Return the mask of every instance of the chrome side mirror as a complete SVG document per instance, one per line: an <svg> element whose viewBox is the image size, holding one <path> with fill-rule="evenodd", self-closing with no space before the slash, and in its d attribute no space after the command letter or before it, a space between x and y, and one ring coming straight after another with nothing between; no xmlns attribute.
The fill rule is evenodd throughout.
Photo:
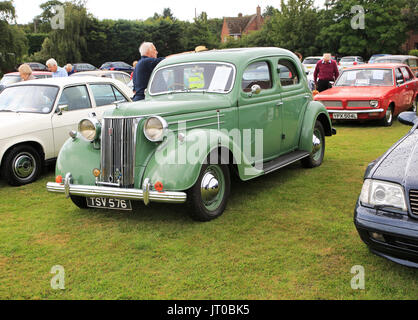
<svg viewBox="0 0 418 320"><path fill-rule="evenodd" d="M258 84L254 85L251 88L251 93L254 94L259 94L261 93L261 89L260 85L256 85Z"/></svg>
<svg viewBox="0 0 418 320"><path fill-rule="evenodd" d="M59 105L56 110L56 112L58 115L62 115L65 110L66 113L69 109L69 106L67 105Z"/></svg>

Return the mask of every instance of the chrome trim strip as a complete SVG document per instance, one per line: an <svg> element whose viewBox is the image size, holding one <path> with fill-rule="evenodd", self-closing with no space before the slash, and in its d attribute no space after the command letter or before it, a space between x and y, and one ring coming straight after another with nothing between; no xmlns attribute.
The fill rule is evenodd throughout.
<svg viewBox="0 0 418 320"><path fill-rule="evenodd" d="M67 199L70 198L70 186L72 178L72 177L71 173L67 173L65 177L64 184L64 192Z"/></svg>
<svg viewBox="0 0 418 320"><path fill-rule="evenodd" d="M193 126L191 127L186 127L187 130L189 130L193 129L206 127L211 126L216 126L214 125L218 126L218 124L221 125L219 124L224 124L225 122L223 121L221 122L217 122L205 124ZM175 132L179 131L178 127L177 129L172 129L173 132Z"/></svg>
<svg viewBox="0 0 418 320"><path fill-rule="evenodd" d="M144 191L139 189L124 189L92 186L74 185L69 185L68 191L70 195L85 197L95 197L116 198L126 200L134 200L132 201L144 200ZM165 192L149 191L149 202L174 203L184 203L187 199L187 194L183 192ZM47 191L53 193L65 193L65 187L63 184L53 183L47 183Z"/></svg>
<svg viewBox="0 0 418 320"><path fill-rule="evenodd" d="M150 183L150 179L148 178L146 178L143 184L143 196L144 204L147 206L149 204L150 200L150 187L151 187Z"/></svg>
<svg viewBox="0 0 418 320"><path fill-rule="evenodd" d="M184 123L197 121L211 119L216 118L219 116L217 115L213 115L215 116L210 116L198 118L190 119L186 120L182 120L174 122L171 122L167 124L172 125L180 123ZM226 115L222 114L221 113L220 117L224 117Z"/></svg>
<svg viewBox="0 0 418 320"><path fill-rule="evenodd" d="M330 113L364 113L380 113L386 111L383 109L371 109L369 110L351 110L327 110L329 114Z"/></svg>

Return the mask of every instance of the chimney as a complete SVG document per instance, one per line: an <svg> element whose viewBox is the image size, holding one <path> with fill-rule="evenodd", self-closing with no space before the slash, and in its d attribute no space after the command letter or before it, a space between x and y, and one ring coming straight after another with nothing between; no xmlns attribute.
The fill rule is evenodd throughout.
<svg viewBox="0 0 418 320"><path fill-rule="evenodd" d="M257 6L257 16L261 16L261 7L259 6Z"/></svg>

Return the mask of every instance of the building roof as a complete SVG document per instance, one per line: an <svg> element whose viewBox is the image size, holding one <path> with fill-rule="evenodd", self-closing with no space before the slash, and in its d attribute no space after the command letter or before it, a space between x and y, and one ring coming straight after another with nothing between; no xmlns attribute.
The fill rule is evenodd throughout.
<svg viewBox="0 0 418 320"><path fill-rule="evenodd" d="M243 33L252 20L256 18L256 14L248 16L230 17L225 17L225 21L228 27L230 35L241 34Z"/></svg>

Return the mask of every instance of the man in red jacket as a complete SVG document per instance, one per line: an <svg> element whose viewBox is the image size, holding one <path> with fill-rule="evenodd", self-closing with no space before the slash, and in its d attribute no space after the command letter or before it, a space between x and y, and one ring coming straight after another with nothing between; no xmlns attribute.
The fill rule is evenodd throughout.
<svg viewBox="0 0 418 320"><path fill-rule="evenodd" d="M321 92L326 90L330 88L330 81L334 81L338 78L339 74L337 63L331 59L331 54L325 53L323 59L318 62L315 69L314 74L314 80L318 91Z"/></svg>

